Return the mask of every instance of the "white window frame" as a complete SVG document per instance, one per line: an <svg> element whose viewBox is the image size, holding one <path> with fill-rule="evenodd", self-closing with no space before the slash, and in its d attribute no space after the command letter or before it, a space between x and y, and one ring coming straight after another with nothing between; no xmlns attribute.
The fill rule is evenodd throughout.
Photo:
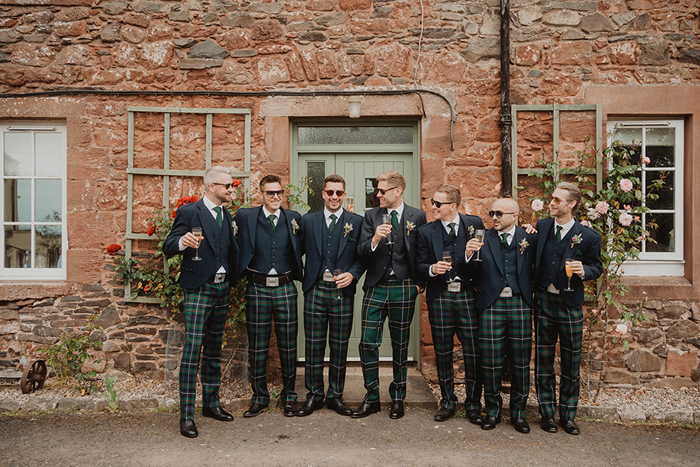
<svg viewBox="0 0 700 467"><path fill-rule="evenodd" d="M37 176L35 169L35 137L31 138L32 169L31 175L11 176L5 176L5 160L3 155L0 171L3 188L0 192L0 206L2 206L2 228L0 234L0 281L49 281L66 279L66 253L68 245L67 234L67 130L65 121L47 121L24 120L20 121L0 121L0 148L4 148L6 135L10 133L29 133L33 134L52 132L59 134L62 142L56 156L62 158L59 162L63 169L62 174L58 176ZM37 180L61 180L61 221L56 223L38 222L35 218L35 202L31 202L31 214L29 222L6 222L5 217L5 179L31 179L31 185L32 201L36 195L35 189ZM6 268L5 242L6 226L21 225L30 226L30 236L31 260L30 267L24 268ZM36 225L53 225L60 226L61 232L61 242L60 267L54 268L36 267L41 265L41 261L37 262L36 247Z"/></svg>
<svg viewBox="0 0 700 467"><path fill-rule="evenodd" d="M674 252L646 252L643 244L639 260L625 262L624 268L626 276L684 276L683 237L683 218L684 144L684 123L683 119L655 118L639 119L609 118L607 125L609 144L613 141L613 132L617 127L642 128L642 157L646 157L646 128L675 128L675 151L673 168L664 168L657 171L674 172L674 210L653 210L657 213L674 213ZM643 191L646 189L646 178L642 173L640 177ZM646 172L645 164L642 164L642 172Z"/></svg>

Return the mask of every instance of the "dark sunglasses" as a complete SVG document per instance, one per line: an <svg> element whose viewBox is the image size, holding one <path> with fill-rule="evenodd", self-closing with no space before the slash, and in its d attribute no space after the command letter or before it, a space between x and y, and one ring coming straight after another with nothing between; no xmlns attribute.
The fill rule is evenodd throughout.
<svg viewBox="0 0 700 467"><path fill-rule="evenodd" d="M284 190L280 190L274 191L271 190L267 191L262 192L271 198L276 196L281 198L284 194Z"/></svg>
<svg viewBox="0 0 700 467"><path fill-rule="evenodd" d="M494 216L499 219L501 219L502 218L504 214L515 214L515 212L511 212L495 211L489 211L488 214L490 218L493 218Z"/></svg>
<svg viewBox="0 0 700 467"><path fill-rule="evenodd" d="M398 188L400 187L393 187L386 189L386 190L378 188L375 190L380 194L385 195L386 193L387 192Z"/></svg>
<svg viewBox="0 0 700 467"><path fill-rule="evenodd" d="M441 208L443 204L444 205L456 203L454 201L444 202L435 201L435 200L431 198L431 200L430 200L432 205L438 207L436 208Z"/></svg>
<svg viewBox="0 0 700 467"><path fill-rule="evenodd" d="M217 185L225 187L227 190L234 186L234 184L232 183L216 183L212 182L213 185Z"/></svg>
<svg viewBox="0 0 700 467"><path fill-rule="evenodd" d="M332 197L334 193L338 197L342 197L345 193L345 191L341 190L325 190L325 194L330 197Z"/></svg>

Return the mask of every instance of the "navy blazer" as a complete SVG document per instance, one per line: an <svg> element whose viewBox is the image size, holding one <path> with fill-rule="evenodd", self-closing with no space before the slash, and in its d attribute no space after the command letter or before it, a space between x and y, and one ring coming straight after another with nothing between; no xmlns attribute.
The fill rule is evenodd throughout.
<svg viewBox="0 0 700 467"><path fill-rule="evenodd" d="M561 295L567 306L576 307L581 305L584 299L584 290L583 281L597 279L604 272L600 258L601 238L598 232L581 224L577 219L571 230L572 234L571 239L580 235L581 242L569 241L569 245L559 265L559 284L568 284L565 269L565 259L572 258L582 262L584 266L584 279L574 273L571 279L571 287L574 292L566 292L562 286ZM547 218L537 222L536 228L540 237L535 259L536 280L539 280L543 270L542 257L545 242L554 240L554 218Z"/></svg>
<svg viewBox="0 0 700 467"><path fill-rule="evenodd" d="M453 260L451 274L442 274L435 277L430 277L430 266L442 260L444 226L440 220L436 220L421 227L418 231L417 248L418 274L427 282L426 299L435 299L445 287L448 277L454 277L459 276L468 290L473 290L473 262L466 263L465 258L465 251L457 252L457 256ZM480 217L471 215L459 214L460 223L458 228L466 234L467 243L472 237L475 229L485 229Z"/></svg>
<svg viewBox="0 0 700 467"><path fill-rule="evenodd" d="M237 238L240 251L238 265L238 275L243 278L244 272L252 260L255 252L257 238L256 233L258 216L262 210L262 205L254 208L249 208L239 209L235 215L235 219L237 230ZM286 224L289 230L290 240L292 246L294 258L292 262L293 267L291 273L292 279L301 281L303 276L302 258L303 250L301 242L301 215L295 211L280 208L281 213L276 225L281 222ZM264 248L268 246L264 245L260 246Z"/></svg>
<svg viewBox="0 0 700 467"><path fill-rule="evenodd" d="M378 225L382 224L382 214L388 213L386 208L377 207L365 212L358 248L359 253L367 269L364 287L372 287L381 279L390 262L391 245L386 245L387 237L381 240L374 251L372 251L372 238ZM417 275L417 261L416 257L417 229L426 223L426 215L424 211L404 204L404 209L399 224L399 234L404 236L404 242L407 249L409 277L415 281L422 288L425 282ZM411 231L406 225L411 222Z"/></svg>
<svg viewBox="0 0 700 467"><path fill-rule="evenodd" d="M163 245L163 251L165 255L172 256L179 254L183 255L180 271L180 285L186 289L196 289L202 286L218 269L218 263L215 259L215 254L211 245L219 242L219 233L230 236L231 246L228 253L229 273L229 285L232 286L237 281L237 267L238 250L237 243L233 233L232 223L233 219L227 209L223 208L223 222L222 229L219 228L214 217L204 203L202 198L198 202L185 205L177 210L173 226ZM193 261L196 252L195 248L187 248L183 251L179 251L179 241L182 236L191 231L193 227L201 227L203 231L203 239L200 243L198 250L201 261Z"/></svg>
<svg viewBox="0 0 700 467"><path fill-rule="evenodd" d="M343 293L348 296L354 296L357 284L365 269L357 252L357 247L363 219L359 215L343 210L342 215L338 218L335 229L344 229L341 237L335 266L345 272L350 272L356 280L350 285L342 289ZM322 250L325 244L325 219L323 210L306 214L301 219L302 244L306 255L303 288L304 293L309 291L321 273L323 258Z"/></svg>
<svg viewBox="0 0 700 467"><path fill-rule="evenodd" d="M481 262L475 262L473 256L470 261L475 263L477 270L476 274L477 278L475 286L476 292L475 304L478 309L485 309L495 302L506 285L501 243L499 232L492 228L486 231L484 242L479 254ZM516 263L518 274L518 282L524 299L530 307L534 307L533 275L534 255L538 242L538 234L527 234L523 227L516 226L515 235L512 241L516 246Z"/></svg>

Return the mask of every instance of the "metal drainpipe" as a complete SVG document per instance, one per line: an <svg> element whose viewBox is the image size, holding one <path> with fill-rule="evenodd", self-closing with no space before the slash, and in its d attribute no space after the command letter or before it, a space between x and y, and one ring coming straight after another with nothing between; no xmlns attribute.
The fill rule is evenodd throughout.
<svg viewBox="0 0 700 467"><path fill-rule="evenodd" d="M510 55L509 32L510 19L509 0L501 0L500 5L501 20L500 27L501 95L501 114L500 118L502 151L502 196L507 197L512 197L512 174L511 133L512 121L510 97L510 68L509 63Z"/></svg>

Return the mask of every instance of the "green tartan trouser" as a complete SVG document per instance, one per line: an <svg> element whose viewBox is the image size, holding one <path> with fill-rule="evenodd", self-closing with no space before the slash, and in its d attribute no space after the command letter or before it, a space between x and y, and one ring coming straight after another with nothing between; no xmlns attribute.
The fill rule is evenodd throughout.
<svg viewBox="0 0 700 467"><path fill-rule="evenodd" d="M275 326L275 331L280 358L283 388L279 398L283 401L295 401L297 397L295 390L297 349L298 318L297 313L297 289L293 282L277 287L268 287L254 283L250 281L246 290L246 325L249 342L249 361L251 385L253 390L252 402L265 405L269 403L270 396L267 385L266 367L273 319Z"/></svg>
<svg viewBox="0 0 700 467"><path fill-rule="evenodd" d="M362 328L359 349L364 379L364 384L367 391L364 400L368 402L375 402L380 400L379 384L379 348L382 342L383 326L384 321L388 316L392 349L393 371L393 380L389 388L389 393L393 401L404 401L406 394L408 348L410 333L410 327L415 308L415 302L418 292L416 284L412 279L408 278L400 282L391 275L389 280L377 284L365 290L362 308Z"/></svg>
<svg viewBox="0 0 700 467"><path fill-rule="evenodd" d="M218 407L221 370L220 362L221 358L222 341L229 302L229 283L227 281L219 284L206 283L197 289L185 289L183 311L185 323L185 341L179 370L180 414L182 419L193 420L196 391L196 377L200 354L200 349L202 354L201 369L201 376L203 403L203 407Z"/></svg>
<svg viewBox="0 0 700 467"><path fill-rule="evenodd" d="M343 395L346 371L348 344L352 329L354 297L349 297L340 292L341 300L337 299L340 291L333 282L325 282L320 280L305 294L304 309L305 353L305 385L308 390L307 399L322 401L324 397L328 399L341 398ZM324 391L323 370L327 337L330 350L329 375L327 395Z"/></svg>
<svg viewBox="0 0 700 467"><path fill-rule="evenodd" d="M576 414L580 390L580 364L582 344L583 313L581 307L570 308L560 296L538 290L536 294L537 312L535 337L536 341L536 355L535 362L536 386L539 404L539 410L543 417L553 418L555 412L556 404L556 395L555 391L556 381L554 369L555 349L557 338L559 338L561 357L561 372L559 392L559 412L561 420L573 420Z"/></svg>
<svg viewBox="0 0 700 467"><path fill-rule="evenodd" d="M478 341L478 314L474 304L474 292L470 291L460 292L451 292L444 290L435 299L427 301L431 331L436 359L437 372L441 391L440 407L455 410L458 401L454 389L454 374L453 357L454 337L456 334L462 346L465 372L465 385L466 395L464 404L466 410L481 410L481 403L482 381L479 362Z"/></svg>
<svg viewBox="0 0 700 467"><path fill-rule="evenodd" d="M520 294L509 298L499 298L488 308L481 310L479 339L484 381L485 409L487 415L496 417L500 414L503 401L501 394L502 369L506 352L506 340L511 354L510 362L512 370L510 401L509 405L511 418L523 418L529 393L530 381L530 364L532 349L532 309Z"/></svg>

